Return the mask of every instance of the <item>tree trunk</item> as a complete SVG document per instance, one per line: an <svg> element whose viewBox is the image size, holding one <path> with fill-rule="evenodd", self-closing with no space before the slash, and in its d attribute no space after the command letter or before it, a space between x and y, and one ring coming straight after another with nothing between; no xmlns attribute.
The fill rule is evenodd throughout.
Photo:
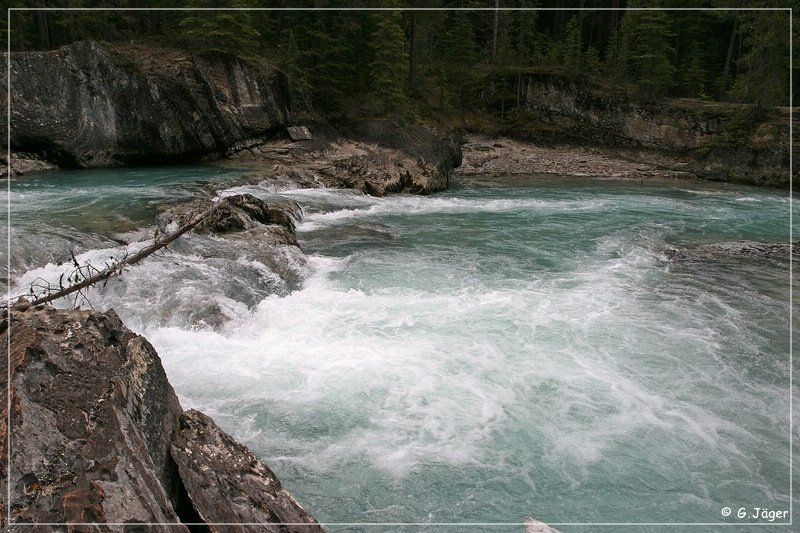
<svg viewBox="0 0 800 533"><path fill-rule="evenodd" d="M93 275L86 277L81 281L67 287L60 287L60 289L45 296L38 298L30 303L34 306L44 304L90 287L113 276L121 274L124 267L135 264L155 252L165 247L182 235L195 227L213 213L222 205L228 202L224 198L173 232L155 240L152 244L144 248L132 256L126 257L103 270L99 271ZM75 260L76 266L80 268Z"/></svg>
<svg viewBox="0 0 800 533"><path fill-rule="evenodd" d="M739 22L738 16L734 15L734 22L732 28L723 71L725 78L729 75L735 47L737 31L738 30Z"/></svg>
<svg viewBox="0 0 800 533"><path fill-rule="evenodd" d="M613 10L619 8L619 0L612 0L612 10L610 13L609 39L609 43L612 44L615 40L618 17L618 11Z"/></svg>
<svg viewBox="0 0 800 533"><path fill-rule="evenodd" d="M409 89L412 96L415 92L417 87L418 63L418 56L419 42L417 23L417 15L415 11L411 11L410 44Z"/></svg>
<svg viewBox="0 0 800 533"><path fill-rule="evenodd" d="M36 11L36 15L39 38L39 43L40 49L48 50L51 47L51 43L48 20L47 13L46 11Z"/></svg>
<svg viewBox="0 0 800 533"><path fill-rule="evenodd" d="M496 64L497 53L498 35L499 13L499 0L495 0L494 21L493 27L492 44L491 60L492 66Z"/></svg>

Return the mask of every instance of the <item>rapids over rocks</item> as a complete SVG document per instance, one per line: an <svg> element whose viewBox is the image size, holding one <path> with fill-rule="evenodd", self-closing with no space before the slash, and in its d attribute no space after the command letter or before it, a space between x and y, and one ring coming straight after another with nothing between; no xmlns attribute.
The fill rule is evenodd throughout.
<svg viewBox="0 0 800 533"><path fill-rule="evenodd" d="M65 248L74 247L77 260L98 262L152 232L159 205L192 196L203 182L214 182L221 196L247 193L267 202L297 202L304 214L296 229L300 249L283 243L267 262L256 241L205 233L192 234L85 296L97 310L114 309L125 323L153 343L182 405L204 411L269 464L291 493L322 522L411 523L520 523L527 514L571 532L570 523L691 523L742 522L720 514L724 507L790 509L790 396L789 247L790 199L779 191L681 181L605 182L563 177L462 178L447 191L429 196L398 195L380 198L342 189L287 189L268 184L224 185L237 169L201 168L75 171L15 181L12 185L12 246L25 253L12 258L10 277L18 292L37 278L58 279ZM416 531L416 525L369 530ZM496 531L490 526L470 526L473 531ZM684 531L656 526L639 530ZM92 193L81 193L91 178Z"/></svg>

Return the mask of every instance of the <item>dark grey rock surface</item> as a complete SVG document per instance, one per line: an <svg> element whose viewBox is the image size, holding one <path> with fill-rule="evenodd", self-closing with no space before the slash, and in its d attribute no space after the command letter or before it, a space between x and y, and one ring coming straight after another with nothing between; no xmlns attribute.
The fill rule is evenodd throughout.
<svg viewBox="0 0 800 533"><path fill-rule="evenodd" d="M183 412L154 348L143 338L127 329L114 312L68 311L17 305L0 329L10 334L10 384L4 371L0 380L3 397L10 396L10 408L3 402L0 424L0 484L10 482L11 500L0 503L0 522L4 522L8 508L12 519L10 530L32 530L22 523L39 524L34 531L234 531L238 529L210 526L203 522L263 523L246 531L323 531L316 521L283 489L274 474L247 449L220 430L211 419L195 411ZM9 366L7 350L2 350L0 365ZM277 522L293 522L300 526L273 526ZM115 525L82 526L74 524L94 523Z"/></svg>
<svg viewBox="0 0 800 533"><path fill-rule="evenodd" d="M200 57L172 50L147 49L118 51L91 41L81 41L50 52L14 52L11 58L11 150L35 153L53 163L76 167L94 167L175 162L235 151L267 133L282 129L288 118L289 97L286 76L267 66L251 64L229 57ZM8 89L5 68L0 77L0 85Z"/></svg>

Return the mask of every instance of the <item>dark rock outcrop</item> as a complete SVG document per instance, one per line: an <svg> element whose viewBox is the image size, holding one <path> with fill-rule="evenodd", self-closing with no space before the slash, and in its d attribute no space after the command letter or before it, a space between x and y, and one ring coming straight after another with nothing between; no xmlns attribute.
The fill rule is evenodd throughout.
<svg viewBox="0 0 800 533"><path fill-rule="evenodd" d="M194 411L183 412L152 345L126 328L112 310L106 313L28 308L21 304L12 310L10 329L10 384L2 372L2 395L10 394L10 406L3 405L0 422L0 475L3 486L10 480L11 498L0 514L3 522L9 505L13 525L23 523L114 523L110 527L68 526L67 531L231 531L245 528L217 527L209 522L253 523L265 524L247 531L323 531L313 518L283 489L273 473L250 452L219 429L210 418ZM62 531L65 527L41 525L35 531ZM3 349L1 365L8 365L7 354ZM281 522L299 524L295 526L269 525ZM3 333L10 328L7 321L2 322Z"/></svg>
<svg viewBox="0 0 800 533"><path fill-rule="evenodd" d="M14 52L11 58L11 150L36 153L51 162L67 166L100 167L167 162L196 159L208 155L222 155L256 142L257 138L283 127L287 121L289 96L286 77L268 66L251 64L229 57L204 58L176 51L147 48L117 50L84 40L51 52ZM2 73L2 86L8 87L5 69Z"/></svg>
<svg viewBox="0 0 800 533"><path fill-rule="evenodd" d="M233 524L246 522L296 524L309 524L309 528L300 526L300 531L317 531L321 529L284 488L271 470L267 467L248 449L220 430L210 418L196 410L188 410L181 417L179 431L172 445L172 452L187 494L197 509L200 518L204 523ZM252 527L228 525L224 527L211 526L209 530L224 532L251 531ZM262 531L286 531L281 527L264 527Z"/></svg>

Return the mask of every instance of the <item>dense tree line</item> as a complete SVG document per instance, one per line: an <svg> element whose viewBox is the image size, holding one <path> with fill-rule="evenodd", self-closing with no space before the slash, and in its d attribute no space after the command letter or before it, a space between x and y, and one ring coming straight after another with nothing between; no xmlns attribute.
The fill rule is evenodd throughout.
<svg viewBox="0 0 800 533"><path fill-rule="evenodd" d="M227 53L245 57L262 57L281 66L290 77L296 110L369 113L373 114L474 108L484 105L505 109L519 106L522 78L526 73L548 71L570 77L590 79L624 89L630 97L650 100L665 96L746 102L762 107L789 104L789 13L785 11L730 10L682 11L673 8L692 7L722 8L743 7L743 0L554 0L468 0L460 2L441 0L390 0L381 5L406 9L393 11L344 10L322 11L12 11L11 40L13 50L50 49L81 39L183 47L206 53ZM129 8L189 7L257 7L255 0L10 0L11 7L106 7ZM336 8L370 6L365 0L274 1L272 7ZM413 11L425 7L501 8L487 11L475 10ZM799 2L781 3L765 0L745 7L790 7Z"/></svg>

